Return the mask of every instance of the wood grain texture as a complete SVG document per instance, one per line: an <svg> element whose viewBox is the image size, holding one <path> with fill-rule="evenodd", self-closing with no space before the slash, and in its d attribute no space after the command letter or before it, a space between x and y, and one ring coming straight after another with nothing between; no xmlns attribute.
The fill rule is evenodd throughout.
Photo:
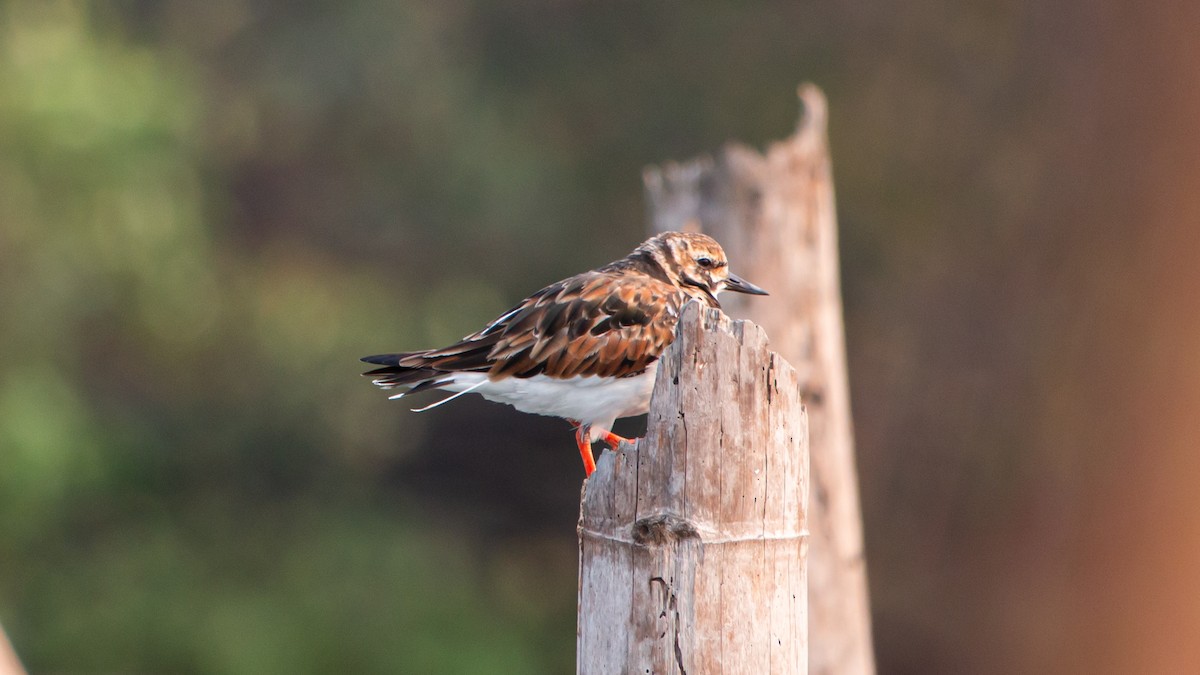
<svg viewBox="0 0 1200 675"><path fill-rule="evenodd" d="M733 322L719 311L691 303L682 311L676 339L661 359L645 439L604 454L585 485L580 518L580 584L577 653L578 672L588 674L633 673L807 673L806 506L808 485L807 425L796 371L768 348L765 333L751 322Z"/></svg>
<svg viewBox="0 0 1200 675"><path fill-rule="evenodd" d="M833 180L826 130L827 104L819 88L804 84L799 93L804 109L795 135L768 148L765 155L742 145L730 144L714 157L649 169L644 173L652 231L691 230L711 235L725 247L732 268L767 289L772 297L748 304L742 297L721 297L727 312L757 322L771 335L774 347L797 368L811 422L812 482L810 580L810 667L814 675L868 675L875 671L844 341Z"/></svg>

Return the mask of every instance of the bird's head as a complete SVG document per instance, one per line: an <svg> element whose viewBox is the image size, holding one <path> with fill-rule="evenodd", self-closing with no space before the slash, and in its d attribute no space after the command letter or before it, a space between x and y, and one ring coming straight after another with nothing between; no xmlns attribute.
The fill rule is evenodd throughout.
<svg viewBox="0 0 1200 675"><path fill-rule="evenodd" d="M647 240L635 251L647 254L655 260L674 284L686 293L702 300L709 300L716 306L716 295L725 290L757 295L767 295L766 291L734 274L729 270L727 258L721 246L712 238L704 234L679 232L666 232Z"/></svg>

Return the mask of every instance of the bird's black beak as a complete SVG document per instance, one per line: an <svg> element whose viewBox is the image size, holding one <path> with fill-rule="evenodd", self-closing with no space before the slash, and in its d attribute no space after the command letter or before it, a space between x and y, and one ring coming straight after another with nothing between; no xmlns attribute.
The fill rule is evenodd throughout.
<svg viewBox="0 0 1200 675"><path fill-rule="evenodd" d="M755 295L769 295L767 291L745 280L733 273L729 273L725 286L726 290Z"/></svg>

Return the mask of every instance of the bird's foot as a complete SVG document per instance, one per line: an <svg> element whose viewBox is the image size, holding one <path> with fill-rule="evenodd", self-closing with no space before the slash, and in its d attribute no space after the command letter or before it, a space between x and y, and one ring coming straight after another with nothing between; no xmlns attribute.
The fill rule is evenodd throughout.
<svg viewBox="0 0 1200 675"><path fill-rule="evenodd" d="M586 475L590 476L595 470L595 459L592 451L590 434L591 425L572 420L567 420L576 430L576 439L583 463ZM610 449L616 450L622 442L633 443L640 439L628 439L606 430L599 440L603 441Z"/></svg>
<svg viewBox="0 0 1200 675"><path fill-rule="evenodd" d="M605 433L600 439L612 449L616 450L619 445L624 442L633 443L639 439L628 439L615 434L610 431Z"/></svg>

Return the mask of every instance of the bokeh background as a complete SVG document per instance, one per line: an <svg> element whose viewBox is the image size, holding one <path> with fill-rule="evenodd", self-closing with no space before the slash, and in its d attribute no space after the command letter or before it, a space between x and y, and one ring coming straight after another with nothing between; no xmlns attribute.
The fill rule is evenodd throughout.
<svg viewBox="0 0 1200 675"><path fill-rule="evenodd" d="M1200 5L1191 0L1016 0L734 3L189 0L0 0L0 619L32 672L320 673L562 673L573 665L578 459L566 424L471 400L415 416L358 378L360 354L437 345L469 332L539 286L625 254L645 233L641 168L710 151L733 139L760 146L793 130L798 82L812 80L828 92L840 218L847 331L880 673L1200 673L1200 276Z"/></svg>

